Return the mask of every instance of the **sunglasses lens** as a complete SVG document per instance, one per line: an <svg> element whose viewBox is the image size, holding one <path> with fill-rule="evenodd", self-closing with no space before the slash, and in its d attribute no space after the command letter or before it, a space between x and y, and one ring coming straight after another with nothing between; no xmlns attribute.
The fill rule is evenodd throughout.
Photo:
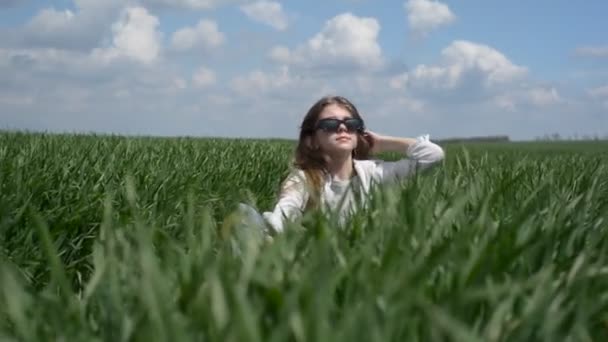
<svg viewBox="0 0 608 342"><path fill-rule="evenodd" d="M318 122L317 127L319 129L321 129L327 132L337 132L341 124L343 123L348 131L352 132L359 131L363 129L363 122L359 119L353 118L351 119L347 119L343 121L336 119L323 119Z"/></svg>
<svg viewBox="0 0 608 342"><path fill-rule="evenodd" d="M338 129L341 122L339 120L333 119L322 119L324 120L320 120L318 124L318 128L328 132L336 132Z"/></svg>
<svg viewBox="0 0 608 342"><path fill-rule="evenodd" d="M363 128L363 124L361 120L354 118L352 119L348 119L345 121L345 125L348 130L352 132L361 130Z"/></svg>

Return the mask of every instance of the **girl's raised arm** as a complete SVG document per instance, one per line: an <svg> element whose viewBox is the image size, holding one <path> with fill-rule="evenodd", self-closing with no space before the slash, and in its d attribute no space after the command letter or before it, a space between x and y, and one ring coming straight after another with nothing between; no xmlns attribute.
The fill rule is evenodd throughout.
<svg viewBox="0 0 608 342"><path fill-rule="evenodd" d="M428 134L422 135L415 139L411 138L401 138L377 135L372 133L373 145L373 153L393 151L402 151L406 157L397 161L387 161L377 160L374 172L374 177L381 182L396 180L400 178L404 178L413 174L417 171L426 169L442 161L445 156L444 150L438 145L430 141Z"/></svg>

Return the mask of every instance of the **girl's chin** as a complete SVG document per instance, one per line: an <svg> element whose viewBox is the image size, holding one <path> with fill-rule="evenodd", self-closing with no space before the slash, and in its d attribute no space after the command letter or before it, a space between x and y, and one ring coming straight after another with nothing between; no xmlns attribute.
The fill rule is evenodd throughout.
<svg viewBox="0 0 608 342"><path fill-rule="evenodd" d="M343 145L334 146L332 149L327 152L329 152L333 154L338 153L338 154L347 153L352 153L352 152L354 149L354 147L345 144Z"/></svg>

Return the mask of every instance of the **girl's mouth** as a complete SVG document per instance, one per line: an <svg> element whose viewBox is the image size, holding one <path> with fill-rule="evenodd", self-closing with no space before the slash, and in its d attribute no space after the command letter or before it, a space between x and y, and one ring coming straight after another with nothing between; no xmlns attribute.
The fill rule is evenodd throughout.
<svg viewBox="0 0 608 342"><path fill-rule="evenodd" d="M350 141L351 139L350 137L344 136L339 136L341 137L337 137L336 140L337 141Z"/></svg>

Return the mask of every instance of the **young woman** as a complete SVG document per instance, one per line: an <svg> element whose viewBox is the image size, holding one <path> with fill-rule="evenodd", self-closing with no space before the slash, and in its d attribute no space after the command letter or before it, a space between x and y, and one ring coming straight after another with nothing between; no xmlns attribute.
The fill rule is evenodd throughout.
<svg viewBox="0 0 608 342"><path fill-rule="evenodd" d="M275 234L283 231L287 220L296 220L307 210L318 208L338 213L341 222L354 211L365 205L372 185L392 181L412 175L417 170L426 169L444 159L444 152L441 147L431 142L427 134L416 138L402 138L380 135L367 130L362 118L354 105L344 97L336 96L328 96L320 99L310 108L302 123L294 160L294 168L283 182L274 210L260 214L251 207L241 204L240 209L255 222L267 228L269 234ZM370 155L386 151L395 151L404 153L406 158L392 162L377 160L369 160Z"/></svg>

